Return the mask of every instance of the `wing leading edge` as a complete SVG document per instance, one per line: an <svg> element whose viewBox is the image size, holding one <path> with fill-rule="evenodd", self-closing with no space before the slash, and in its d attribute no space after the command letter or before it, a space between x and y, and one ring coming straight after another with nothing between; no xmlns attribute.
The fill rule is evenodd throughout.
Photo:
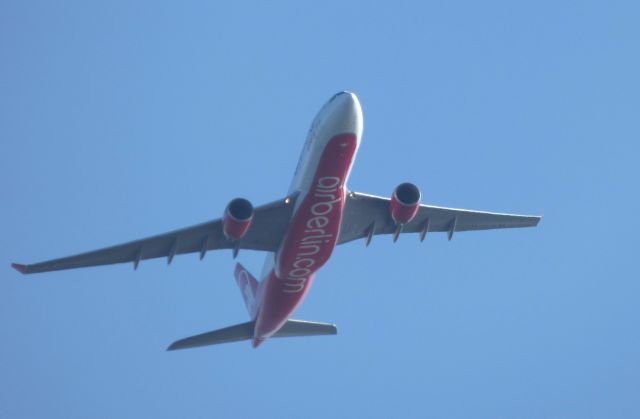
<svg viewBox="0 0 640 419"><path fill-rule="evenodd" d="M417 214L411 222L403 226L402 232L419 233L422 240L427 232L447 232L450 240L454 232L464 231L509 228L532 227L537 225L541 218L537 216L506 214L449 208L426 205L421 205ZM366 238L368 243L373 235L392 234L396 231L396 226L391 217L389 209L390 199L361 193L350 192L347 197L338 244L343 244L357 239Z"/></svg>
<svg viewBox="0 0 640 419"><path fill-rule="evenodd" d="M175 255L190 253L199 253L201 260L208 250L232 249L234 244L224 236L222 229L222 218L212 221L154 236L118 245L76 255L28 265L18 264L11 264L15 269L22 273L26 274L129 262L133 262L135 269L141 260L166 257L169 264ZM246 236L239 241L239 248L244 249L266 251L276 251L284 235L293 210L294 197L290 197L255 208L253 223Z"/></svg>

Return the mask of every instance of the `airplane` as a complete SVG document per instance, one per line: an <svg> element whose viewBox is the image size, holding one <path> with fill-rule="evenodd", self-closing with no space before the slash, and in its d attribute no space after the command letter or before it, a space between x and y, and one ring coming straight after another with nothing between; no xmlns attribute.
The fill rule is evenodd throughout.
<svg viewBox="0 0 640 419"><path fill-rule="evenodd" d="M361 140L363 129L363 113L357 96L353 92L343 91L334 95L321 109L311 124L288 194L283 198L255 208L246 198L235 198L228 203L221 218L159 235L76 255L28 265L13 263L12 267L24 274L129 262L137 269L140 261L164 256L170 265L175 255L197 252L201 260L209 250L230 249L235 259L241 249L266 251L266 258L259 281L240 264L236 264L234 274L251 321L174 341L167 350L175 350L251 339L254 349L270 337L329 335L338 334L335 324L290 319L307 295L317 272L329 259L336 246L362 238L367 247L376 235L390 235L395 243L401 233L417 233L421 242L429 232L446 232L450 241L456 232L479 230L536 226L542 217L456 209L422 204L420 188L411 183L400 183L389 198L355 192L347 189L347 183Z"/></svg>

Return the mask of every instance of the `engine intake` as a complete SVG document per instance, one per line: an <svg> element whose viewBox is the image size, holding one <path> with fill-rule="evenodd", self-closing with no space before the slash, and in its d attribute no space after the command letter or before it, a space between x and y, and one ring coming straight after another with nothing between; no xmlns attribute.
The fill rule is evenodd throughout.
<svg viewBox="0 0 640 419"><path fill-rule="evenodd" d="M396 187L391 197L390 210L392 218L397 225L402 225L410 222L416 215L419 209L421 194L417 186L411 183L403 183Z"/></svg>
<svg viewBox="0 0 640 419"><path fill-rule="evenodd" d="M253 205L247 200L243 198L235 198L227 206L224 212L223 221L223 233L230 241L237 241L246 235L252 223L254 212Z"/></svg>

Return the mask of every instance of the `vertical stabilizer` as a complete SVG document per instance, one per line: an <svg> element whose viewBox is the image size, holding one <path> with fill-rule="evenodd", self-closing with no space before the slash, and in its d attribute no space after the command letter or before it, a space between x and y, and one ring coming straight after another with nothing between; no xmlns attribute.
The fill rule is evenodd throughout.
<svg viewBox="0 0 640 419"><path fill-rule="evenodd" d="M245 305L249 314L252 319L255 318L257 306L257 301L258 281L239 263L237 263L234 274L238 286L244 299Z"/></svg>

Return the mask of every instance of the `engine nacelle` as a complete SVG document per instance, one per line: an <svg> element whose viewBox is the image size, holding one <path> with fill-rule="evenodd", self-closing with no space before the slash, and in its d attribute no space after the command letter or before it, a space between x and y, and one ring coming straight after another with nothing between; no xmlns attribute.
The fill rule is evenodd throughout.
<svg viewBox="0 0 640 419"><path fill-rule="evenodd" d="M421 194L417 186L411 183L401 183L394 191L391 198L390 209L391 215L394 221L398 225L403 225L410 222L416 215L419 209Z"/></svg>
<svg viewBox="0 0 640 419"><path fill-rule="evenodd" d="M235 198L227 206L224 212L223 221L223 233L229 240L234 241L239 240L246 235L253 221L254 210L252 204L247 200L243 198Z"/></svg>

